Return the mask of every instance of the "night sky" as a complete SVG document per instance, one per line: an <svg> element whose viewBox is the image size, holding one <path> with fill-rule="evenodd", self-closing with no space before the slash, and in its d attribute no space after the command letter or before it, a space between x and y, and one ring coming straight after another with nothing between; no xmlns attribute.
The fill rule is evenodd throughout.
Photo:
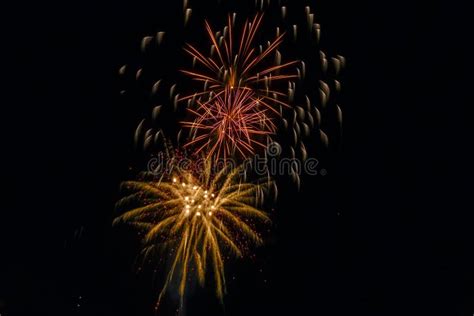
<svg viewBox="0 0 474 316"><path fill-rule="evenodd" d="M292 185L282 188L274 232L267 246L257 250L255 259L232 262L228 267L228 293L223 307L216 302L210 290L196 290L188 303L187 315L347 315L376 316L426 315L471 316L474 312L474 240L472 196L472 125L468 110L472 56L468 53L470 12L453 1L320 1L311 2L322 29L323 48L346 56L347 67L342 78L343 86L344 135L342 145L325 155L323 163L329 174L308 179L299 194ZM117 69L135 58L142 37L180 20L180 1L115 1L108 4L85 0L54 3L50 1L20 2L4 6L2 57L2 169L3 194L0 218L0 315L100 315L129 316L153 315L152 308L161 287L153 282L151 268L138 274L134 266L138 242L132 230L112 226L120 182L131 177L130 165L136 160L132 137L137 124L146 113L140 105L133 106L121 99ZM197 5L213 14L213 4ZM162 316L174 315L169 305Z"/></svg>

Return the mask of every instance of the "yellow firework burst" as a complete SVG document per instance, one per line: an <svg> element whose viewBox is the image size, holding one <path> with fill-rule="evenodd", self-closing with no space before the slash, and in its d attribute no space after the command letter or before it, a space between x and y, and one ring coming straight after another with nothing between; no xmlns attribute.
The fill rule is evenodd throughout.
<svg viewBox="0 0 474 316"><path fill-rule="evenodd" d="M115 219L115 224L123 222L128 223L143 231L143 256L148 257L158 250L170 254L171 262L164 285L159 297L157 306L170 283L178 284L178 292L182 304L186 289L191 280L196 279L203 286L208 275L213 275L216 296L221 300L225 292L224 262L226 257L231 254L237 257L243 257L252 245L260 245L263 241L255 227L270 223L268 215L258 208L269 188L269 183L259 184L242 182L243 167L234 168L226 167L216 173L212 172L210 163L207 159L197 177L195 172L176 169L172 173L161 174L158 180L156 175L145 174L143 180L125 182L123 185L131 194L118 202L120 207L139 204Z"/></svg>

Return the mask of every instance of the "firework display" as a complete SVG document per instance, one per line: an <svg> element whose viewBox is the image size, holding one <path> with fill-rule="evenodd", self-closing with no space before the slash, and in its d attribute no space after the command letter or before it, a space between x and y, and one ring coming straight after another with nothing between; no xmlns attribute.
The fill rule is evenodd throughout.
<svg viewBox="0 0 474 316"><path fill-rule="evenodd" d="M222 300L225 290L224 261L224 251L242 258L250 244L258 245L262 243L260 235L254 228L256 223L266 224L270 221L268 215L256 207L270 185L267 181L261 184L242 182L242 166L234 168L223 168L217 173L212 172L212 165L208 159L201 168L193 172L174 166L172 174L166 172L159 175L148 173L143 174L140 180L124 182L123 186L130 194L117 203L122 207L138 205L115 219L115 224L125 222L143 231L143 255L148 257L160 249L169 254L171 265L160 298L170 282L177 282L179 294L183 299L187 284L193 273L201 285L204 285L207 267L211 267L214 280L216 296Z"/></svg>
<svg viewBox="0 0 474 316"><path fill-rule="evenodd" d="M340 82L338 77L346 62L343 56L330 57L320 50L320 28L309 6L292 5L279 2L257 0L252 6L251 12L240 13L223 9L221 28L215 30L215 22L194 12L187 0L183 4L183 28L177 44L183 56L177 56L174 66L161 67L158 50L165 49L168 32L158 31L155 36L144 36L140 47L145 56L140 66L123 65L118 73L129 86L122 93L143 101L151 109L151 118L142 119L135 132L135 142L138 148L144 148L146 158L166 150L165 159L158 164L166 168L144 171L137 180L123 182L123 188L126 194L117 204L121 214L115 219L114 224L128 224L141 232L142 254L148 259L167 258L167 272L158 300L157 309L168 291L176 291L180 298L180 309L184 306L190 283L196 281L203 286L213 285L217 298L223 301L225 291L225 261L232 257L242 258L254 248L264 243L260 230L271 226L271 218L266 201L276 185L271 173L249 175L244 163L270 155L303 161L316 156L333 143L337 145L341 134L342 112L339 102ZM186 31L190 26L202 29L204 36L202 41L186 38ZM301 184L300 173L292 168L289 177L298 188ZM191 161L192 168L186 168L180 163L183 157ZM312 42L311 50L299 48ZM324 122L334 120L333 126Z"/></svg>

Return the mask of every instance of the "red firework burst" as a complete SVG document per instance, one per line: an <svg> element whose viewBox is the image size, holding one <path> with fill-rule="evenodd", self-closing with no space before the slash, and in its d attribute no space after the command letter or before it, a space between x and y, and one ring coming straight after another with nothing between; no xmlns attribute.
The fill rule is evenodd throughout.
<svg viewBox="0 0 474 316"><path fill-rule="evenodd" d="M249 89L233 89L227 88L210 101L206 102L197 101L199 106L196 110L192 109L188 109L194 118L190 121L182 122L184 127L190 128L191 140L185 145L186 147L197 146L196 153L200 152L207 148L208 158L213 157L216 159L222 158L225 160L231 156L237 155L244 158L254 154L260 148L265 148L265 137L271 135L275 132L276 127L268 115L269 108L260 106L261 98L255 95L253 91Z"/></svg>
<svg viewBox="0 0 474 316"><path fill-rule="evenodd" d="M272 87L272 82L283 81L298 77L297 75L281 73L299 62L294 60L281 65L281 56L277 50L283 41L285 34L278 34L275 39L264 46L256 47L255 40L263 19L263 14L257 14L250 23L247 19L239 36L235 36L234 26L235 20L229 15L227 25L222 32L215 33L207 21L205 22L206 28L211 44L211 56L207 56L188 43L184 49L202 69L193 71L182 70L182 72L196 81L203 82L206 90L180 99L185 100L210 94L218 96L228 88L234 89L243 88L251 89L254 93L260 97L260 102L267 107L277 104L287 106L287 103L279 99L287 95ZM272 54L276 54L275 61L266 62ZM212 56L217 54L217 58Z"/></svg>

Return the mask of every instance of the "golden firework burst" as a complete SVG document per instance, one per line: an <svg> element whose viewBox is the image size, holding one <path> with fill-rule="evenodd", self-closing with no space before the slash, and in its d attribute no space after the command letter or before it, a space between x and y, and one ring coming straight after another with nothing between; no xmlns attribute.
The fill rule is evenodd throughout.
<svg viewBox="0 0 474 316"><path fill-rule="evenodd" d="M143 231L143 255L148 258L158 250L162 250L162 254L169 254L171 261L164 285L159 297L157 307L170 282L178 285L178 291L182 304L188 283L195 278L203 286L209 274L213 275L216 296L221 300L225 292L224 260L227 255L241 257L248 253L250 245L262 245L262 239L256 229L257 225L269 224L270 220L268 215L258 208L268 190L268 182L261 184L242 182L243 166L236 168L226 167L213 174L211 163L207 159L197 177L195 172L176 169L170 174L163 174L158 178L153 174L144 174L143 179L139 181L129 181L122 184L130 194L117 203L122 207L139 204L115 219L114 224L125 222Z"/></svg>

